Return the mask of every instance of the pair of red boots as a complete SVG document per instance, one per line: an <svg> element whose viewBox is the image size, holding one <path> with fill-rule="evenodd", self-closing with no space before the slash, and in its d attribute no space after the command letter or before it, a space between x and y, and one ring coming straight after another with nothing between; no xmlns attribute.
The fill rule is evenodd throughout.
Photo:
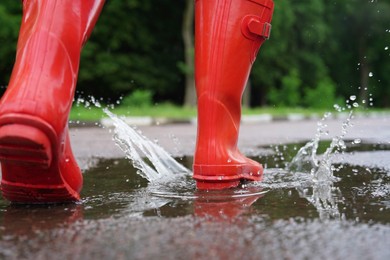
<svg viewBox="0 0 390 260"><path fill-rule="evenodd" d="M104 3L104 0L82 0L64 1L24 0L23 5L23 17L18 42L16 60L9 85L0 103L0 158L2 170L1 189L4 197L12 202L37 203L77 201L82 187L82 175L71 150L67 123L77 79L81 49L90 34ZM238 186L240 180L260 180L263 172L262 166L242 155L237 148L237 143L241 111L241 98L253 62L262 43L269 37L273 6L273 0L196 0L195 16L196 86L198 101L198 127L197 142L193 170L198 189L220 189Z"/></svg>

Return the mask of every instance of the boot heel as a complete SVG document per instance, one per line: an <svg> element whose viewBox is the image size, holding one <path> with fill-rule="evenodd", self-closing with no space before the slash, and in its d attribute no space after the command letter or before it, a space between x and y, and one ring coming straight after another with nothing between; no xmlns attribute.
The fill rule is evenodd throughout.
<svg viewBox="0 0 390 260"><path fill-rule="evenodd" d="M3 196L10 201L16 203L50 203L72 201L77 201L80 197L63 179L57 165L58 158L53 158L53 151L51 142L47 135L38 128L20 123L7 124L0 127L0 159L2 172L1 189Z"/></svg>
<svg viewBox="0 0 390 260"><path fill-rule="evenodd" d="M1 180L1 190L3 197L15 204L39 204L56 203L73 202L79 200L78 195L70 190L66 185L33 185L27 184L20 182L9 182L5 180Z"/></svg>
<svg viewBox="0 0 390 260"><path fill-rule="evenodd" d="M0 162L7 164L14 164L37 167L45 169L49 168L52 160L52 153L50 140L48 138L42 131L34 127L20 124L11 124L0 127Z"/></svg>

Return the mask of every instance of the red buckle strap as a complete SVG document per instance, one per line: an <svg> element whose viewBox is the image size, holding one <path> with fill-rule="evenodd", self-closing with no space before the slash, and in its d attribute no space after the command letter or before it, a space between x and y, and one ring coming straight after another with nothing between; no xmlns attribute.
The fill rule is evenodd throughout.
<svg viewBox="0 0 390 260"><path fill-rule="evenodd" d="M243 18L242 23L242 27L241 27L243 35L250 39L254 39L259 36L264 38L265 39L269 39L272 27L270 23L266 22L261 22L257 16L252 15L248 15Z"/></svg>
<svg viewBox="0 0 390 260"><path fill-rule="evenodd" d="M250 32L256 34L265 38L265 39L269 39L271 30L271 24L266 22L263 23L254 19L251 19L248 24L248 28Z"/></svg>

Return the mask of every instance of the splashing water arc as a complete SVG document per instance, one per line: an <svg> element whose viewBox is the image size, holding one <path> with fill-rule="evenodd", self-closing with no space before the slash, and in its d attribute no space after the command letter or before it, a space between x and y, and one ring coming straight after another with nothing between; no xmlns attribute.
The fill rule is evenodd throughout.
<svg viewBox="0 0 390 260"><path fill-rule="evenodd" d="M131 160L135 168L139 169L138 173L149 181L152 182L163 182L171 180L181 174L190 173L190 171L169 155L162 147L143 136L141 132L137 131L128 125L117 116L105 108L103 110L113 121L115 127L114 132L114 141L121 149L125 153L126 157ZM146 159L150 161L151 165L147 163Z"/></svg>

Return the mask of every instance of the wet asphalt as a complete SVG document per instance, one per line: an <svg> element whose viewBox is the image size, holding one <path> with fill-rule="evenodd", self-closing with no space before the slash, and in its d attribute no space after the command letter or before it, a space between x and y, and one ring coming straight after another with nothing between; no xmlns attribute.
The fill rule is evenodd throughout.
<svg viewBox="0 0 390 260"><path fill-rule="evenodd" d="M386 223L359 223L348 220L330 220L290 218L281 218L273 222L267 219L267 212L252 214L244 213L251 210L251 201L238 201L240 205L240 214L228 214L224 217L200 217L195 210L200 208L198 203L193 214L186 213L176 217L164 217L164 212L153 214L149 218L144 215L124 214L94 218L83 218L84 203L47 208L34 208L2 207L2 221L0 227L0 259L7 259L390 259L390 224ZM241 125L239 146L246 155L254 155L271 152L268 146L308 141L315 136L318 120L300 120L298 121L281 121L246 124ZM73 151L81 167L85 171L95 166L99 159L119 159L125 156L112 140L112 129L95 127L72 127L70 132ZM195 148L196 124L169 124L156 126L138 126L139 130L149 139L158 140L159 144L174 156L192 155ZM377 118L356 118L344 139L358 139L372 143L390 144L390 116ZM360 166L377 167L390 170L390 151L379 151L374 157L372 153L355 153L346 159ZM331 119L326 121L330 138L341 133L342 119ZM180 211L180 203L172 207ZM213 205L206 202L203 207ZM109 199L115 198L115 193ZM275 209L281 210L275 204ZM284 210L289 211L289 205Z"/></svg>

